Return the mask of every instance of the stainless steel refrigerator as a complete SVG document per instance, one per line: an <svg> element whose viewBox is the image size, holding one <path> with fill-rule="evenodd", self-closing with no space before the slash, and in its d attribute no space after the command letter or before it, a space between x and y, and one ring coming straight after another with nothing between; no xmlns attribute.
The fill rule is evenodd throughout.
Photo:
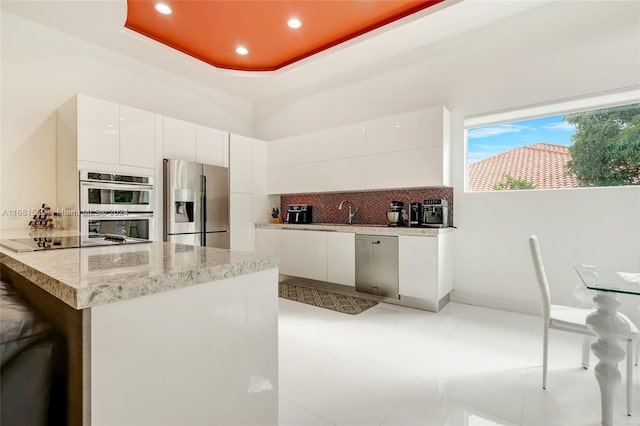
<svg viewBox="0 0 640 426"><path fill-rule="evenodd" d="M164 241L187 244L223 248L229 249L230 245L229 216L229 168L179 160L164 159Z"/></svg>

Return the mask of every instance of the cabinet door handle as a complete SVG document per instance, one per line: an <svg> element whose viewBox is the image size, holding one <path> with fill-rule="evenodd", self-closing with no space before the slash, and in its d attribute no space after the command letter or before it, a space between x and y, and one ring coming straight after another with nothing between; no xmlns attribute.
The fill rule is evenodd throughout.
<svg viewBox="0 0 640 426"><path fill-rule="evenodd" d="M371 244L379 244L382 242L379 240L374 240L376 241L371 241Z"/></svg>

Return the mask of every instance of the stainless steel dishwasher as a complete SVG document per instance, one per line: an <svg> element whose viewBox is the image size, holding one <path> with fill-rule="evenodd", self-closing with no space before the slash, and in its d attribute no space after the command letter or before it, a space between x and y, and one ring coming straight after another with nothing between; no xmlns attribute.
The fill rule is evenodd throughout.
<svg viewBox="0 0 640 426"><path fill-rule="evenodd" d="M397 236L358 235L355 238L355 283L356 291L384 297L394 298L399 299L399 292L398 285L399 281L398 272L398 240Z"/></svg>

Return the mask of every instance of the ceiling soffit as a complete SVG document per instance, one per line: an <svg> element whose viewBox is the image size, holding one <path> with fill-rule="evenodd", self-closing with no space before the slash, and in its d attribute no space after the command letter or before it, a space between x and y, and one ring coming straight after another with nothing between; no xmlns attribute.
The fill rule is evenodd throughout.
<svg viewBox="0 0 640 426"><path fill-rule="evenodd" d="M297 0L262 1L248 0L218 1L160 0L173 10L168 16L155 11L156 0L128 0L125 27L205 62L218 68L247 71L274 71L439 3L444 0L415 1L397 0ZM296 29L288 28L287 21L291 18L298 18L303 26ZM249 53L242 55L236 53L237 47L245 47Z"/></svg>

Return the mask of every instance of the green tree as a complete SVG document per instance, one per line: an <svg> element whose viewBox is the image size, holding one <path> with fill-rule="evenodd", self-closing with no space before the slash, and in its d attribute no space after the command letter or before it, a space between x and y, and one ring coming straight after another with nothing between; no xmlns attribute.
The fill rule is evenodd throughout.
<svg viewBox="0 0 640 426"><path fill-rule="evenodd" d="M571 138L574 144L568 148L571 158L567 164L567 171L576 176L582 186L640 185L640 104L633 104L624 106L569 114L564 116L563 120L576 126L576 132Z"/></svg>
<svg viewBox="0 0 640 426"><path fill-rule="evenodd" d="M505 181L503 182L496 183L493 188L495 190L510 190L531 189L535 189L536 185L528 180L523 178L521 179L515 178L509 174L505 174Z"/></svg>

